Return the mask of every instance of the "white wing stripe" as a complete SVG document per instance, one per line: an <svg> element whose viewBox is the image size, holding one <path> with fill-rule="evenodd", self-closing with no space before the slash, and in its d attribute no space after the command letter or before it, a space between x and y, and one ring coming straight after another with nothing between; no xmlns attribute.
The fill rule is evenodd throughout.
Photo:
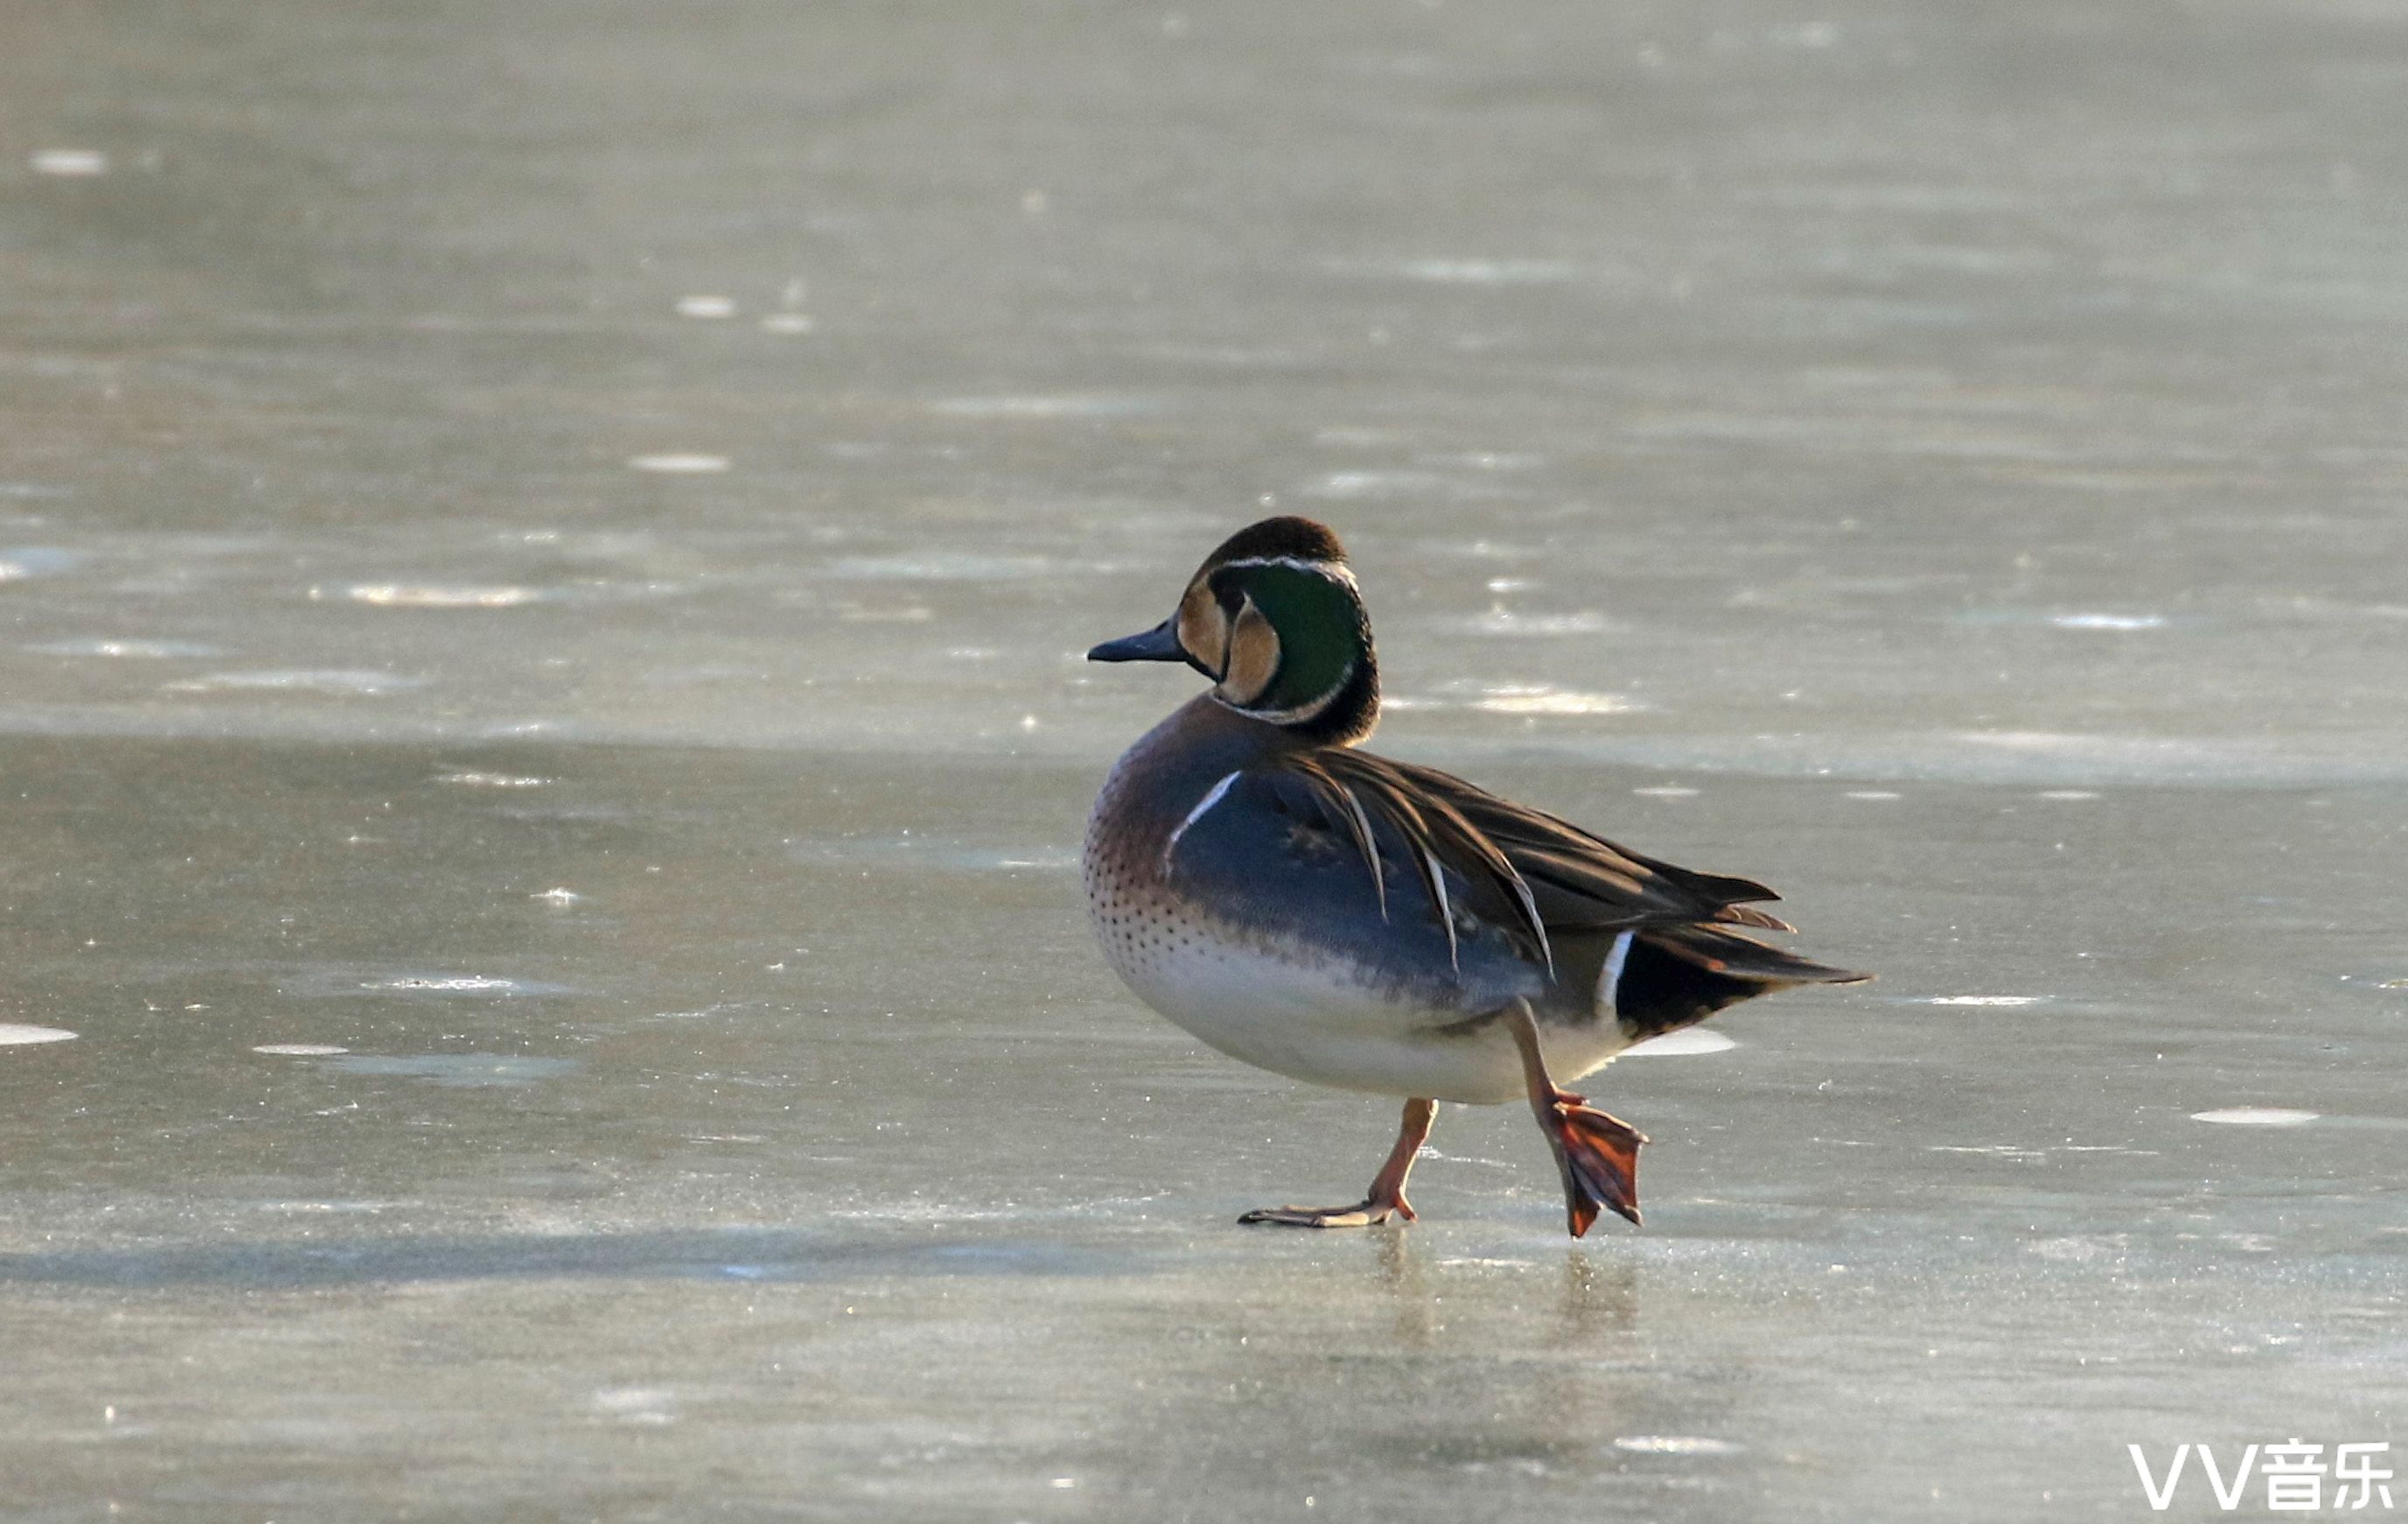
<svg viewBox="0 0 2408 1524"><path fill-rule="evenodd" d="M1166 875L1169 871L1172 854L1186 831L1219 802L1240 775L1240 771L1233 771L1218 781L1170 834L1162 852L1161 866Z"/></svg>
<svg viewBox="0 0 2408 1524"><path fill-rule="evenodd" d="M1454 920L1454 911L1443 881L1445 869L1434 851L1425 848L1423 854L1428 868L1430 886L1434 896L1437 913L1448 942L1451 965L1459 970L1459 948Z"/></svg>

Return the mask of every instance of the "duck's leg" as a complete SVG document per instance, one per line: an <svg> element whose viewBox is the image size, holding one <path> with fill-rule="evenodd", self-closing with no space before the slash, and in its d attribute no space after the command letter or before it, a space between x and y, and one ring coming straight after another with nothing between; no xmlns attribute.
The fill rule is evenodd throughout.
<svg viewBox="0 0 2408 1524"><path fill-rule="evenodd" d="M1240 1224L1260 1224L1323 1229L1361 1227L1384 1223L1394 1214L1409 1223L1417 1215L1403 1193L1407 1176L1432 1126L1436 1113L1436 1100L1417 1098L1405 1101L1398 1138L1363 1201L1349 1206L1317 1209L1284 1206L1248 1212L1239 1219Z"/></svg>
<svg viewBox="0 0 2408 1524"><path fill-rule="evenodd" d="M1626 1122L1585 1105L1585 1098L1556 1086L1547 1072L1534 1018L1525 999L1503 1014L1502 1019L1520 1051L1531 1108L1555 1156L1566 1189L1569 1230L1575 1239L1585 1235L1602 1205L1636 1225L1641 1223L1635 1183L1638 1150L1648 1139Z"/></svg>

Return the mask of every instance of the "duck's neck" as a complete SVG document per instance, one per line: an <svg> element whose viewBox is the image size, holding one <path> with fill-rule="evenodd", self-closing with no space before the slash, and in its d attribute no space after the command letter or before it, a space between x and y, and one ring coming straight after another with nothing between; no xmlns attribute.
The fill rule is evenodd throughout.
<svg viewBox="0 0 2408 1524"><path fill-rule="evenodd" d="M1296 745L1353 745L1368 738L1377 726L1380 704L1377 667L1367 649L1331 691L1287 709L1265 705L1243 705L1231 702L1216 689L1200 697L1203 702L1227 715L1242 719Z"/></svg>
<svg viewBox="0 0 2408 1524"><path fill-rule="evenodd" d="M1367 643L1343 681L1326 701L1301 719L1282 726L1297 738L1320 745L1354 745L1369 737L1377 726L1380 709L1380 690L1376 659Z"/></svg>

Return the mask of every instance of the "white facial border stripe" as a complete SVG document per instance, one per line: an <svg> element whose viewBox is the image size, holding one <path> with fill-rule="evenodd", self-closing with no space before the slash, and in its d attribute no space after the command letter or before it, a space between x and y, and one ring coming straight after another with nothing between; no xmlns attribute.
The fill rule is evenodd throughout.
<svg viewBox="0 0 2408 1524"><path fill-rule="evenodd" d="M1240 705L1214 691L1210 697L1236 712L1276 725L1288 726L1309 722L1329 707L1346 689L1355 675L1356 664L1350 662L1337 683L1326 693L1304 704L1283 711L1273 711Z"/></svg>
<svg viewBox="0 0 2408 1524"><path fill-rule="evenodd" d="M1359 585L1351 568L1342 563L1286 556L1256 556L1237 558L1218 564L1211 568L1215 572L1230 568L1276 566L1321 576L1359 592Z"/></svg>

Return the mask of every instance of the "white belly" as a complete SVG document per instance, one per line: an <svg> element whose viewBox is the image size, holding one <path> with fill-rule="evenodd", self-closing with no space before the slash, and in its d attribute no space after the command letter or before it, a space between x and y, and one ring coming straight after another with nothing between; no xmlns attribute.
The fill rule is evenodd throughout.
<svg viewBox="0 0 2408 1524"><path fill-rule="evenodd" d="M1312 1084L1394 1096L1498 1104L1526 1095L1520 1057L1509 1034L1494 1023L1461 1031L1461 1013L1418 1010L1398 1004L1338 965L1300 960L1191 932L1162 929L1125 936L1100 927L1107 960L1145 1003L1215 1049L1254 1066ZM1595 1071L1628 1044L1615 1023L1576 1028L1542 1025L1542 1046L1551 1074L1560 1083Z"/></svg>

